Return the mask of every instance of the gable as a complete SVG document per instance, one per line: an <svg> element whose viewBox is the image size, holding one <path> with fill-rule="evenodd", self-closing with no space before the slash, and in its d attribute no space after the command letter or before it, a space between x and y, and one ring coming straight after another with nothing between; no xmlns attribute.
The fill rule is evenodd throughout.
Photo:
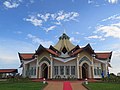
<svg viewBox="0 0 120 90"><path fill-rule="evenodd" d="M48 51L43 51L42 53L38 54L38 60L40 60L44 57L47 57L50 61L50 53L46 52Z"/></svg>
<svg viewBox="0 0 120 90"><path fill-rule="evenodd" d="M88 52L84 51L80 53L79 54L79 60L83 58L83 57L87 57L90 61L92 61L92 57Z"/></svg>

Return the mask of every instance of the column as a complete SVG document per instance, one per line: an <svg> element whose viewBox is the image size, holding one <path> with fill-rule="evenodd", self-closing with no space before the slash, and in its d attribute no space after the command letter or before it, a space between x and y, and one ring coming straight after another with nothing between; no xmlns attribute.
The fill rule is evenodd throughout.
<svg viewBox="0 0 120 90"><path fill-rule="evenodd" d="M77 56L77 78L79 79L80 78L79 75L79 53Z"/></svg>
<svg viewBox="0 0 120 90"><path fill-rule="evenodd" d="M51 54L50 53L51 62L51 66L50 70L51 68L50 73L50 78L52 79L53 74L52 76L53 68L53 59Z"/></svg>
<svg viewBox="0 0 120 90"><path fill-rule="evenodd" d="M71 66L68 67L70 67L69 70L70 76L71 74Z"/></svg>
<svg viewBox="0 0 120 90"><path fill-rule="evenodd" d="M23 62L23 68L22 73L23 75L21 76L25 77L26 76L26 72L25 65Z"/></svg>
<svg viewBox="0 0 120 90"><path fill-rule="evenodd" d="M79 66L79 71L80 79L82 79L82 66Z"/></svg>
<svg viewBox="0 0 120 90"><path fill-rule="evenodd" d="M93 66L89 66L91 67L91 77L89 78L93 78Z"/></svg>
<svg viewBox="0 0 120 90"><path fill-rule="evenodd" d="M36 78L39 78L39 71L38 68L39 70L38 65L38 57L39 56L35 55L36 63Z"/></svg>
<svg viewBox="0 0 120 90"><path fill-rule="evenodd" d="M51 75L51 66L49 66L49 80L51 78L52 80Z"/></svg>
<svg viewBox="0 0 120 90"><path fill-rule="evenodd" d="M63 65L64 69L64 76L66 76L66 67L64 66Z"/></svg>
<svg viewBox="0 0 120 90"><path fill-rule="evenodd" d="M37 70L37 77L38 79L40 75L40 71L38 66L36 72Z"/></svg>
<svg viewBox="0 0 120 90"><path fill-rule="evenodd" d="M105 65L105 70L106 74L105 74L107 77L108 67L107 62Z"/></svg>

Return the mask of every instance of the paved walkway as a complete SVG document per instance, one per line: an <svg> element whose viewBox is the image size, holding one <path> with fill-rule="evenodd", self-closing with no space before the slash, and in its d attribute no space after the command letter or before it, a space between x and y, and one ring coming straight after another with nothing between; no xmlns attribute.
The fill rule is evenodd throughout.
<svg viewBox="0 0 120 90"><path fill-rule="evenodd" d="M48 85L43 89L45 90L63 90L63 81L48 81ZM81 81L71 81L72 89L73 90L88 90L83 86Z"/></svg>
<svg viewBox="0 0 120 90"><path fill-rule="evenodd" d="M55 81L51 82L53 81L48 81L48 85L43 89L46 90L63 90L63 82L57 82Z"/></svg>
<svg viewBox="0 0 120 90"><path fill-rule="evenodd" d="M71 82L72 88L72 90L87 90L82 84L82 82L78 81L74 82Z"/></svg>

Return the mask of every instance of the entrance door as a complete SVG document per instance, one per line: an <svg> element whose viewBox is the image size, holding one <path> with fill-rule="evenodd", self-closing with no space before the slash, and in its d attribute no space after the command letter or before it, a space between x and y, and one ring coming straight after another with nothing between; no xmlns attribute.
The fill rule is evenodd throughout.
<svg viewBox="0 0 120 90"><path fill-rule="evenodd" d="M89 67L87 63L84 63L82 66L82 77L83 79L88 78L88 71Z"/></svg>
<svg viewBox="0 0 120 90"><path fill-rule="evenodd" d="M47 64L43 63L45 64L42 64L41 69L42 73L42 77L47 79L48 77L48 68Z"/></svg>

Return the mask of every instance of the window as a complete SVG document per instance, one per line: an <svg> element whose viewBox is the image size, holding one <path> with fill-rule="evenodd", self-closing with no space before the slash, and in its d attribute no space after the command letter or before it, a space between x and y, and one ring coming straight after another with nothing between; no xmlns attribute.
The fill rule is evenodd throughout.
<svg viewBox="0 0 120 90"><path fill-rule="evenodd" d="M66 75L69 75L70 73L70 66L66 66Z"/></svg>
<svg viewBox="0 0 120 90"><path fill-rule="evenodd" d="M33 75L33 67L31 67L30 71L30 75Z"/></svg>
<svg viewBox="0 0 120 90"><path fill-rule="evenodd" d="M98 66L95 70L94 68L94 74L97 75L101 75L101 70Z"/></svg>
<svg viewBox="0 0 120 90"><path fill-rule="evenodd" d="M67 52L66 48L64 47L62 51L64 54Z"/></svg>
<svg viewBox="0 0 120 90"><path fill-rule="evenodd" d="M34 71L33 75L36 75L36 67L34 67Z"/></svg>
<svg viewBox="0 0 120 90"><path fill-rule="evenodd" d="M97 75L101 75L101 70L98 66L97 69Z"/></svg>
<svg viewBox="0 0 120 90"><path fill-rule="evenodd" d="M36 67L31 67L30 71L30 75L36 75Z"/></svg>
<svg viewBox="0 0 120 90"><path fill-rule="evenodd" d="M58 75L58 66L54 66L54 74L57 75Z"/></svg>
<svg viewBox="0 0 120 90"><path fill-rule="evenodd" d="M97 75L97 69L94 69L94 75Z"/></svg>
<svg viewBox="0 0 120 90"><path fill-rule="evenodd" d="M71 66L71 75L75 75L75 66Z"/></svg>
<svg viewBox="0 0 120 90"><path fill-rule="evenodd" d="M60 66L60 75L64 75L64 66Z"/></svg>

